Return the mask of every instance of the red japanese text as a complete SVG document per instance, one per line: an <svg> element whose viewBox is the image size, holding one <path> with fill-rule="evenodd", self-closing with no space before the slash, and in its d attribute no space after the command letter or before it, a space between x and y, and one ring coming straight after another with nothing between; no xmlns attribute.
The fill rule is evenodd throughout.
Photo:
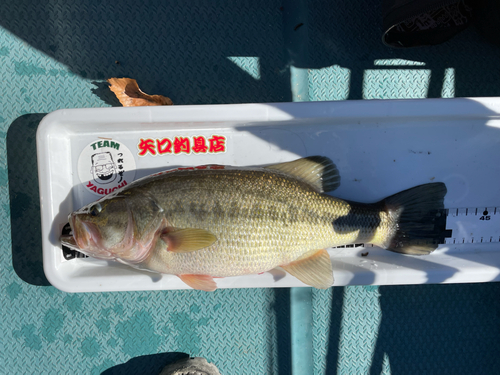
<svg viewBox="0 0 500 375"><path fill-rule="evenodd" d="M226 137L217 135L212 135L210 138L203 136L182 137L182 136L171 138L141 139L137 145L139 156L145 156L149 155L154 156L159 156L168 154L172 155L187 154L191 154L222 153L226 152Z"/></svg>

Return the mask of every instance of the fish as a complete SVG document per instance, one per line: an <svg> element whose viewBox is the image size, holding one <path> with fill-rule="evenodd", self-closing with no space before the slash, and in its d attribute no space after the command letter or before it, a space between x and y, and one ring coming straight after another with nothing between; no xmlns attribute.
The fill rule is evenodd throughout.
<svg viewBox="0 0 500 375"><path fill-rule="evenodd" d="M283 163L261 167L238 167L219 165L209 165L172 169L139 179L72 213L68 217L72 233L61 237L62 244L92 257L118 261L132 267L157 273L177 275L182 281L193 289L213 291L217 288L216 278L262 273L280 267L305 284L320 289L326 289L334 284L332 262L328 248L358 243L369 243L394 252L412 255L426 255L437 248L442 231L437 219L444 208L444 200L447 190L444 183L435 182L417 186L395 194L375 203L360 203L341 199L328 194L340 185L339 171L331 159L323 156L311 156Z"/></svg>

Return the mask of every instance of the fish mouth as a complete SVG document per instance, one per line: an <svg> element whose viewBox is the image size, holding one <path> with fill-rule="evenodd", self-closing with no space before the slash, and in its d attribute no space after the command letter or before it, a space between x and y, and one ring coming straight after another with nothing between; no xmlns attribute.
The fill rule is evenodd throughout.
<svg viewBox="0 0 500 375"><path fill-rule="evenodd" d="M131 211L129 209L128 214L128 223L122 240L114 245L106 247L105 242L97 225L87 220L87 213L83 212L77 212L70 214L68 219L72 231L71 234L64 234L60 236L60 241L63 245L92 257L106 260L113 259L118 259L130 263L140 263L148 256L151 249L155 244L159 236L164 225L164 219L159 224L159 228L154 228L151 234L145 238L137 239L134 229L135 227L135 221Z"/></svg>
<svg viewBox="0 0 500 375"><path fill-rule="evenodd" d="M73 235L69 234L64 234L60 236L60 241L62 245L74 250L80 251L81 250L76 241Z"/></svg>
<svg viewBox="0 0 500 375"><path fill-rule="evenodd" d="M61 235L60 240L62 244L72 249L76 250L93 257L103 259L109 259L113 258L111 252L104 250L101 245L100 234L96 225L77 218L75 214L71 214L69 218L69 222L72 230L72 234L65 235Z"/></svg>

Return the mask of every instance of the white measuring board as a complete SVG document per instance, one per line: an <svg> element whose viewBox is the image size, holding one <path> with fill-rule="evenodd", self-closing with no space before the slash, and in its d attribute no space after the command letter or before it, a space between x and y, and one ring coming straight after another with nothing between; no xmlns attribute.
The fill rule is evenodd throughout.
<svg viewBox="0 0 500 375"><path fill-rule="evenodd" d="M173 168L211 164L254 166L274 164L312 155L328 156L338 166L342 184L332 195L345 200L372 203L409 188L431 182L445 182L448 191L444 202L442 243L432 254L425 256L407 256L368 245L329 249L336 285L374 285L477 282L500 281L499 209L500 205L500 98L462 99L388 100L153 107L82 109L56 111L46 116L38 128L37 139L42 223L44 271L49 281L58 288L70 292L188 289L178 277L139 271L116 262L63 255L59 239L69 213L93 201L127 181ZM219 288L294 287L305 285L278 268L263 274L216 279ZM105 175L100 187L88 180L112 160L116 161L115 176ZM183 140L206 140L207 151L187 151ZM218 148L220 138L226 141L224 151Z"/></svg>

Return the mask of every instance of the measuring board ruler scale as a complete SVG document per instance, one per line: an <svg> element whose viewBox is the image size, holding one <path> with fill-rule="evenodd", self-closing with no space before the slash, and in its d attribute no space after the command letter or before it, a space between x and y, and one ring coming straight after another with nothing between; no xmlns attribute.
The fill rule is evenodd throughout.
<svg viewBox="0 0 500 375"><path fill-rule="evenodd" d="M500 207L473 207L471 208L453 208L435 211L436 216L435 223L442 235L436 240L435 244L446 244L453 245L471 243L500 243ZM77 258L86 258L87 256L82 253L63 246L62 247L63 257L66 261ZM359 243L335 247L336 248L352 248L375 247L370 244ZM63 229L62 234L69 234L71 230L69 224L66 224Z"/></svg>
<svg viewBox="0 0 500 375"><path fill-rule="evenodd" d="M500 242L500 207L474 207L472 208L465 208L449 209L445 210L447 218L447 228L452 230L451 235L446 237L445 244L475 243L485 243Z"/></svg>

